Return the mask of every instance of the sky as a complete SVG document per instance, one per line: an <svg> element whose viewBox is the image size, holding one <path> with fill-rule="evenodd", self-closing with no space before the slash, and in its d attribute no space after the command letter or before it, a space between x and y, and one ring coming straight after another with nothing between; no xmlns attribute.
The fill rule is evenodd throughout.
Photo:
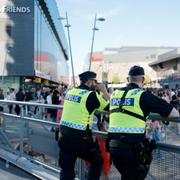
<svg viewBox="0 0 180 180"><path fill-rule="evenodd" d="M75 71L75 75L81 73L84 61L91 48L94 18L96 13L98 17L103 17L107 20L103 22L98 21L96 26L100 30L95 32L94 51L100 51L107 47L115 48L119 48L123 46L180 46L180 0L56 0L60 11L60 16L65 16L66 11L68 13L69 23L71 26L70 31L72 50L73 59Z"/></svg>

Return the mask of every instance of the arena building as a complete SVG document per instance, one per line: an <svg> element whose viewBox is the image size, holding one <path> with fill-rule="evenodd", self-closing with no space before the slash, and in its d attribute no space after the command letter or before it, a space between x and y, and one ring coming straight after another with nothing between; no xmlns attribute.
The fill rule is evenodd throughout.
<svg viewBox="0 0 180 180"><path fill-rule="evenodd" d="M148 82L153 81L157 79L156 73L153 68L152 69L149 65L150 63L155 61L158 60L158 56L174 49L174 47L140 47L132 46L132 47L110 48L106 48L104 51L94 52L91 61L91 70L95 71L97 74L97 79L100 81L107 81L110 83L126 83L126 78L129 70L131 66L135 65L139 65L143 67L144 67L146 74L146 81Z"/></svg>
<svg viewBox="0 0 180 180"><path fill-rule="evenodd" d="M174 50L170 51L158 56L158 60L149 64L152 68L156 71L158 79L157 77L157 79L159 82L163 87L178 88L180 87L180 48L175 48Z"/></svg>

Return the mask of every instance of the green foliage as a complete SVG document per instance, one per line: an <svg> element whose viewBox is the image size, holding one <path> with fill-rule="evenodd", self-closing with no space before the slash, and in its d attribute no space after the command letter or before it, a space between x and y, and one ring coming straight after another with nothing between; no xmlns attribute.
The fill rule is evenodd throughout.
<svg viewBox="0 0 180 180"><path fill-rule="evenodd" d="M112 79L112 83L116 84L121 83L121 81L120 77L116 76L115 75Z"/></svg>
<svg viewBox="0 0 180 180"><path fill-rule="evenodd" d="M151 78L147 75L145 75L145 79L144 83L147 84L149 84L151 82Z"/></svg>

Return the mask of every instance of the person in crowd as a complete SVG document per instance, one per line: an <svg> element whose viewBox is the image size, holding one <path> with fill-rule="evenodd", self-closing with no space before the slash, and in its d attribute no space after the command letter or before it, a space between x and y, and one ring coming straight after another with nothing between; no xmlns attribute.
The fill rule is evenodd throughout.
<svg viewBox="0 0 180 180"><path fill-rule="evenodd" d="M50 92L49 88L47 88L43 87L41 91L41 94L40 94L46 101L46 99L49 94L49 90Z"/></svg>
<svg viewBox="0 0 180 180"><path fill-rule="evenodd" d="M4 96L3 91L4 90L0 89L0 100L4 100ZM2 104L0 106L0 112L3 112L4 108ZM0 125L1 125L3 121L3 117L1 115L0 117Z"/></svg>
<svg viewBox="0 0 180 180"><path fill-rule="evenodd" d="M172 106L176 108L177 110L179 105L179 100L177 95L176 92L173 91L171 99L171 102L170 102Z"/></svg>
<svg viewBox="0 0 180 180"><path fill-rule="evenodd" d="M144 69L139 66L132 66L129 72L129 75L127 79L129 83L127 87L114 91L110 99L110 119L108 133L109 131L110 145L110 151L112 160L114 164L117 169L121 174L121 180L143 180L146 178L152 159L152 151L155 147L154 141L150 141L146 138L145 134L146 130L146 119L150 112L158 113L164 117L179 117L179 112L164 100L157 97L150 93L143 90L142 88L144 84Z"/></svg>
<svg viewBox="0 0 180 180"><path fill-rule="evenodd" d="M46 102L48 105L52 105L52 102L53 90L51 90L50 89L49 94L46 98ZM48 121L52 121L51 114L51 110L53 109L47 108L47 117Z"/></svg>
<svg viewBox="0 0 180 180"><path fill-rule="evenodd" d="M163 140L163 139L165 136L163 126L162 121L156 120L152 122L152 139L153 139L157 142Z"/></svg>
<svg viewBox="0 0 180 180"><path fill-rule="evenodd" d="M41 94L41 90L42 89L38 88L37 87L36 92L38 99L42 97Z"/></svg>
<svg viewBox="0 0 180 180"><path fill-rule="evenodd" d="M91 129L93 121L93 115L96 109L102 110L108 108L109 102L109 95L105 87L102 83L97 84L96 77L96 73L90 71L86 71L79 75L79 76L81 82L80 86L70 89L67 93L65 97L64 103L64 107L62 117L60 124L60 137L58 142L60 149L59 160L59 164L61 168L60 177L61 180L74 180L75 176L74 168L77 157L78 157L87 161L90 163L90 166L88 174L88 180L96 180L100 179L103 161L99 148L98 143L94 142L92 135ZM95 86L98 91L102 93L102 95L98 94L95 90Z"/></svg>
<svg viewBox="0 0 180 180"><path fill-rule="evenodd" d="M25 101L29 101L33 100L32 94L30 90L28 88L25 92Z"/></svg>
<svg viewBox="0 0 180 180"><path fill-rule="evenodd" d="M57 123L60 123L60 121L62 117L62 115L63 109L58 109L57 112ZM60 104L58 105L63 106L64 105L64 101L65 93L63 92L61 92L61 95Z"/></svg>
<svg viewBox="0 0 180 180"><path fill-rule="evenodd" d="M14 88L9 88L8 97L7 95L7 100L11 101L15 101L15 97ZM11 114L13 109L13 104L9 104L8 106L9 110L10 115Z"/></svg>
<svg viewBox="0 0 180 180"><path fill-rule="evenodd" d="M166 100L166 102L170 103L171 99L171 98L168 92L164 91L163 91L162 95L162 99Z"/></svg>
<svg viewBox="0 0 180 180"><path fill-rule="evenodd" d="M0 100L4 100L4 96L3 91L4 90L0 89ZM1 104L0 109L0 111L3 111L3 106Z"/></svg>
<svg viewBox="0 0 180 180"><path fill-rule="evenodd" d="M177 92L178 104L178 108L180 114L180 89L178 89ZM178 123L178 132L180 135L180 123Z"/></svg>
<svg viewBox="0 0 180 180"><path fill-rule="evenodd" d="M59 99L60 95L59 91L55 89L53 92L52 97L52 104L55 105L59 105L60 101ZM56 122L57 113L57 109L51 109L51 114L52 122Z"/></svg>
<svg viewBox="0 0 180 180"><path fill-rule="evenodd" d="M38 98L36 91L36 89L35 88L31 88L30 90L32 101L36 101Z"/></svg>
<svg viewBox="0 0 180 180"><path fill-rule="evenodd" d="M19 90L16 94L16 101L24 101L25 99L25 93L24 93L22 88L19 88ZM15 106L15 111L18 116L20 113L20 108L18 104Z"/></svg>

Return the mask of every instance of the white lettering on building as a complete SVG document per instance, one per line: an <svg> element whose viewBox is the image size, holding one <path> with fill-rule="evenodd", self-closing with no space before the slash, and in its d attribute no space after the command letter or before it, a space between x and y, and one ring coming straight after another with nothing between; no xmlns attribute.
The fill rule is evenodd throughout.
<svg viewBox="0 0 180 180"><path fill-rule="evenodd" d="M0 10L1 13L30 13L31 11L30 7L25 7L11 6L3 6Z"/></svg>

